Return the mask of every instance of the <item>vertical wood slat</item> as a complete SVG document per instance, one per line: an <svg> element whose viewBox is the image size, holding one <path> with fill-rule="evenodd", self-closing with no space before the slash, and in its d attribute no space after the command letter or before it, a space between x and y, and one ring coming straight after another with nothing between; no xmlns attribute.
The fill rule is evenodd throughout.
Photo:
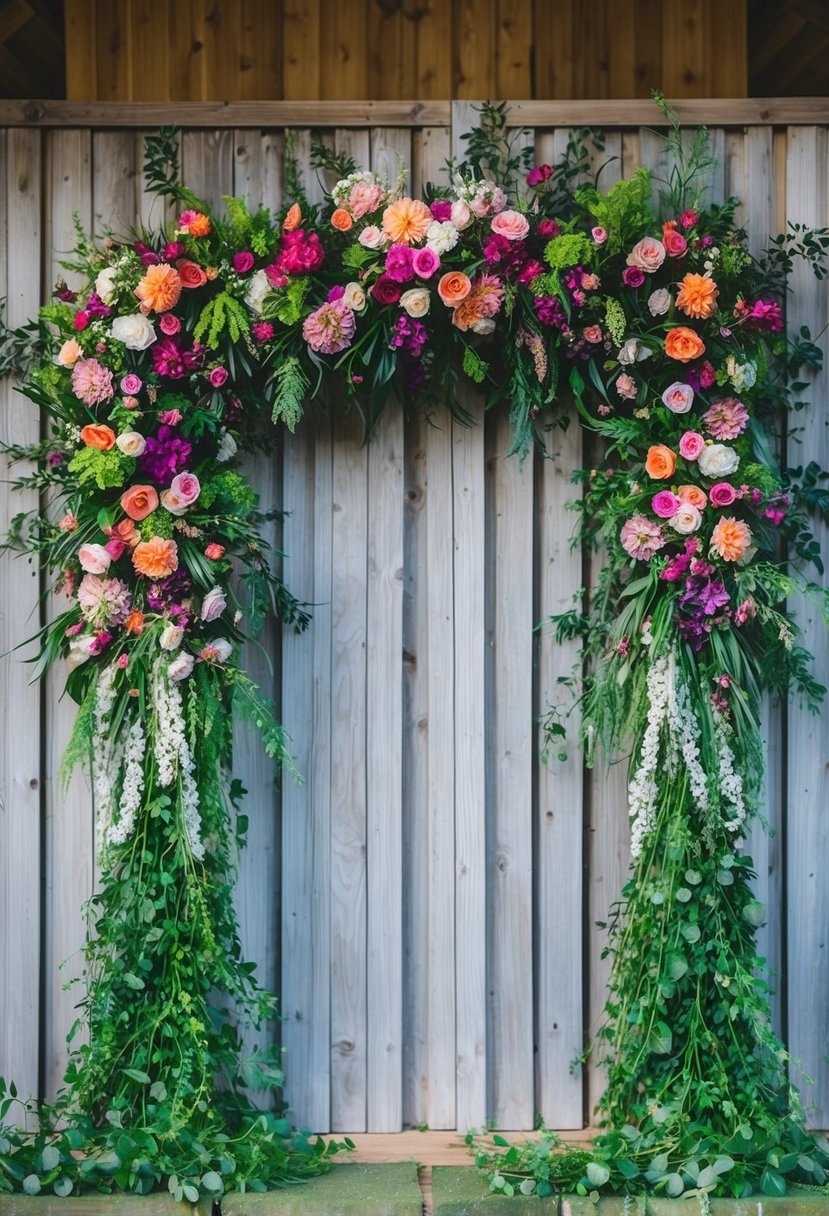
<svg viewBox="0 0 829 1216"><path fill-rule="evenodd" d="M41 1068L46 1098L53 1098L62 1080L68 1055L66 1038L75 1020L80 988L65 986L81 974L83 963L81 952L87 935L82 908L93 892L94 830L91 790L85 775L76 770L66 793L57 781L61 762L76 716L76 705L62 695L66 672L58 665L47 678L45 688L46 774L45 794L46 814L45 977L45 1057ZM74 246L73 211L88 231L92 220L91 143L89 131L67 130L51 132L48 141L47 178L48 192L44 295L48 295L62 269L58 263ZM62 594L50 596L47 612L63 611L67 601Z"/></svg>
<svg viewBox="0 0 829 1216"><path fill-rule="evenodd" d="M489 720L487 730L487 824L490 838L487 880L490 930L488 944L489 1040L492 1059L491 1114L499 1127L530 1127L534 1117L533 955L532 704L533 597L533 460L507 456L511 427L502 413L489 428L489 486L488 523L491 533L493 567L487 580L490 594L488 644L491 667L488 692Z"/></svg>
<svg viewBox="0 0 829 1216"><path fill-rule="evenodd" d="M826 898L825 876L829 865L829 821L825 812L829 799L829 741L825 713L813 715L795 702L789 706L787 859L788 905L787 975L789 1048L811 1081L800 1085L811 1126L824 1127L829 1119L829 1063L826 1052L829 979L829 902ZM816 226L825 225L829 203L829 153L826 128L791 127L787 136L787 210L790 220ZM810 407L800 423L802 446L789 454L791 464L815 460L823 470L829 466L829 425L825 406L829 385L829 373L825 368L817 375L808 374ZM829 315L825 286L817 281L806 264L797 261L791 277L787 314L788 333L797 335L802 325L808 326L813 336L825 331ZM824 677L829 667L829 635L816 602L798 600L792 607L802 632L801 642L814 657L815 671ZM829 542L829 526L815 519L812 527L825 555Z"/></svg>
<svg viewBox="0 0 829 1216"><path fill-rule="evenodd" d="M0 1076L15 1081L22 1097L37 1096L39 1079L41 907L41 697L18 653L9 654L39 627L37 565L6 551L0 555L0 652L5 656L0 666L0 736L2 740L0 779L0 990L3 994L3 1015L0 1021ZM42 181L41 133L33 131L0 131L0 296L6 299L6 321L13 328L35 315L39 301L39 276L41 256L40 205ZM31 444L39 438L38 411L7 378L0 382L0 440L4 444ZM4 528L15 513L38 509L37 491L13 491L5 475L0 485L0 519ZM14 476L25 473L22 463L13 470Z"/></svg>

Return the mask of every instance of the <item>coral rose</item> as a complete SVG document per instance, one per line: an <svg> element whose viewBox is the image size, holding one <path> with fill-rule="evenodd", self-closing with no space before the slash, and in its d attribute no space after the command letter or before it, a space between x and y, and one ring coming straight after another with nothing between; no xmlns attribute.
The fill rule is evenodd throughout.
<svg viewBox="0 0 829 1216"><path fill-rule="evenodd" d="M651 478L665 480L669 478L674 474L676 463L676 455L671 449L664 445L653 445L648 450L645 466L646 470Z"/></svg>
<svg viewBox="0 0 829 1216"><path fill-rule="evenodd" d="M752 539L752 532L746 523L731 517L724 517L719 520L712 533L712 546L720 556L727 561L736 562L743 558L751 547Z"/></svg>
<svg viewBox="0 0 829 1216"><path fill-rule="evenodd" d="M148 267L145 274L136 287L135 294L141 301L142 312L154 311L160 313L167 311L177 303L181 293L182 283L178 271L168 264L161 263Z"/></svg>
<svg viewBox="0 0 829 1216"><path fill-rule="evenodd" d="M703 275L690 273L685 275L680 284L680 288L675 301L676 307L690 317L698 319L708 319L716 309L716 303L719 293L718 289L713 280Z"/></svg>
<svg viewBox="0 0 829 1216"><path fill-rule="evenodd" d="M438 283L438 293L441 299L447 306L452 308L456 307L468 296L471 289L471 281L467 275L460 271L452 271L442 276Z"/></svg>
<svg viewBox="0 0 829 1216"><path fill-rule="evenodd" d="M348 231L353 225L353 221L351 216L347 210L343 208L336 208L331 216L331 225L336 229L343 232Z"/></svg>
<svg viewBox="0 0 829 1216"><path fill-rule="evenodd" d="M676 492L679 499L690 504L700 511L704 510L707 505L707 496L701 488L691 484L686 484L678 487Z"/></svg>
<svg viewBox="0 0 829 1216"><path fill-rule="evenodd" d="M101 424L89 424L81 429L80 436L83 443L88 447L104 450L108 450L114 446L116 441L115 433L109 426Z"/></svg>
<svg viewBox="0 0 829 1216"><path fill-rule="evenodd" d="M282 224L283 233L293 231L298 228L302 220L301 208L296 202L291 205Z"/></svg>
<svg viewBox="0 0 829 1216"><path fill-rule="evenodd" d="M82 348L74 338L70 338L62 344L57 357L59 364L64 367L71 368L83 354Z"/></svg>
<svg viewBox="0 0 829 1216"><path fill-rule="evenodd" d="M702 340L695 331L687 327L680 326L673 329L668 332L665 339L665 353L670 357L682 362L688 362L701 356L705 351L705 346Z"/></svg>
<svg viewBox="0 0 829 1216"><path fill-rule="evenodd" d="M394 243L413 244L424 238L433 218L428 206L420 200L414 200L410 198L401 198L389 206L383 214L382 225L384 233Z"/></svg>
<svg viewBox="0 0 829 1216"><path fill-rule="evenodd" d="M172 540L155 536L148 541L139 543L133 552L132 558L134 567L137 573L155 580L165 578L178 568L178 555L176 543Z"/></svg>
<svg viewBox="0 0 829 1216"><path fill-rule="evenodd" d="M181 282L181 288L194 289L202 286L207 280L207 275L203 268L193 261L185 259L180 259L177 263L177 269Z"/></svg>
<svg viewBox="0 0 829 1216"><path fill-rule="evenodd" d="M155 488L150 485L133 485L121 495L120 504L125 513L134 521L141 521L157 509L159 502L159 497Z"/></svg>

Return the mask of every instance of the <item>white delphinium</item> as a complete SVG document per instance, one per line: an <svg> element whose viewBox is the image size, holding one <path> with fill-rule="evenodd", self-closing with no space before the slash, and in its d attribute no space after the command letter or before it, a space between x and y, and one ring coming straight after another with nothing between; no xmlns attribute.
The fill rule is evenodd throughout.
<svg viewBox="0 0 829 1216"><path fill-rule="evenodd" d="M647 723L639 751L638 767L629 782L628 790L629 810L631 821L631 854L635 859L640 855L645 838L653 826L659 786L658 775L661 771L660 756L660 739L664 728L669 725L673 695L673 656L663 655L653 660L647 675L648 714Z"/></svg>
<svg viewBox="0 0 829 1216"><path fill-rule="evenodd" d="M702 814L706 814L710 807L707 777L701 763L698 741L700 736L700 727L692 706L690 694L686 684L680 680L677 686L671 726L677 740L689 778L692 797L697 810Z"/></svg>
<svg viewBox="0 0 829 1216"><path fill-rule="evenodd" d="M121 844L132 836L135 826L135 815L140 806L144 788L144 761L146 749L146 738L141 720L137 715L127 735L124 756L124 773L118 809L118 821L109 826L107 839L110 844Z"/></svg>
<svg viewBox="0 0 829 1216"><path fill-rule="evenodd" d="M120 764L116 762L114 741L111 737L109 717L115 700L114 686L118 668L113 663L101 670L98 677L94 712L96 740L92 764L93 793L95 812L97 849L100 854L112 817L113 795L115 783Z"/></svg>
<svg viewBox="0 0 829 1216"><path fill-rule="evenodd" d="M201 822L198 789L193 777L194 765L187 737L180 686L169 681L160 663L154 670L153 689L157 720L154 752L159 774L159 782L164 788L169 786L180 776L184 827L193 856L197 859L204 857L204 846L200 837Z"/></svg>
<svg viewBox="0 0 829 1216"><path fill-rule="evenodd" d="M731 818L725 821L724 825L727 831L736 832L742 827L747 817L742 776L737 772L734 754L729 741L731 729L721 715L714 714L714 733L717 750L718 768L718 787L721 798L732 810Z"/></svg>

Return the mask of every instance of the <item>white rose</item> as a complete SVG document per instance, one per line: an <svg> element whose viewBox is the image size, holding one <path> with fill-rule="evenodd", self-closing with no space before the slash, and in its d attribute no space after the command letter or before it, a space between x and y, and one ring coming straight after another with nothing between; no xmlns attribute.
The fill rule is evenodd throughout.
<svg viewBox="0 0 829 1216"><path fill-rule="evenodd" d="M739 458L735 450L727 445L719 444L713 444L705 447L698 458L698 466L701 474L706 478L717 479L732 473L738 468Z"/></svg>
<svg viewBox="0 0 829 1216"><path fill-rule="evenodd" d="M221 463L227 462L233 458L238 450L236 442L230 432L223 428L220 434L220 440L216 455L216 460Z"/></svg>
<svg viewBox="0 0 829 1216"><path fill-rule="evenodd" d="M69 668L73 670L87 661L91 656L96 639L92 637L77 638L70 641L68 653L66 657L66 662Z"/></svg>
<svg viewBox="0 0 829 1216"><path fill-rule="evenodd" d="M411 318L419 318L429 313L430 303L430 292L424 288L412 288L402 294L399 301L400 305Z"/></svg>
<svg viewBox="0 0 829 1216"><path fill-rule="evenodd" d="M361 285L356 282L349 282L345 287L342 299L345 306L350 309L359 313L363 312L366 306L367 300L365 292Z"/></svg>
<svg viewBox="0 0 829 1216"><path fill-rule="evenodd" d="M193 671L195 660L193 655L185 652L181 652L172 660L167 669L168 676L173 682L178 682L189 677Z"/></svg>
<svg viewBox="0 0 829 1216"><path fill-rule="evenodd" d="M191 504L187 503L178 495L169 488L161 493L160 499L161 505L171 514L178 517L184 515Z"/></svg>
<svg viewBox="0 0 829 1216"><path fill-rule="evenodd" d="M381 229L375 225L369 225L361 231L358 237L358 241L362 246L371 250L379 249L385 242L385 236Z"/></svg>
<svg viewBox="0 0 829 1216"><path fill-rule="evenodd" d="M147 317L139 313L114 318L111 327L111 336L125 345L128 349L139 350L145 350L156 341L156 334L152 324Z"/></svg>
<svg viewBox="0 0 829 1216"><path fill-rule="evenodd" d="M665 288L660 288L651 293L648 299L648 306L649 310L653 316L663 315L668 312L671 304L671 296L669 290Z"/></svg>
<svg viewBox="0 0 829 1216"><path fill-rule="evenodd" d="M458 230L462 230L469 226L473 219L472 211L468 203L464 200L457 200L452 204L451 217L451 222Z"/></svg>
<svg viewBox="0 0 829 1216"><path fill-rule="evenodd" d="M472 323L470 327L472 331L478 334L485 335L492 333L496 327L496 321L492 318L482 318Z"/></svg>
<svg viewBox="0 0 829 1216"><path fill-rule="evenodd" d="M120 434L116 439L116 444L119 449L124 455L132 457L138 457L142 455L146 446L146 441L143 435L135 431L128 431Z"/></svg>
<svg viewBox="0 0 829 1216"><path fill-rule="evenodd" d="M646 360L652 356L652 351L648 347L643 345L637 338L629 338L624 343L617 356L619 363L627 365Z"/></svg>
<svg viewBox="0 0 829 1216"><path fill-rule="evenodd" d="M459 240L459 229L452 221L431 221L426 234L426 246L440 256L452 250Z"/></svg>
<svg viewBox="0 0 829 1216"><path fill-rule="evenodd" d="M227 606L226 596L220 587L214 586L205 596L202 602L199 616L202 620L208 623L214 621L223 613Z"/></svg>
<svg viewBox="0 0 829 1216"><path fill-rule="evenodd" d="M257 313L261 312L263 302L266 296L272 289L264 270L260 269L251 276L248 282L248 286L245 296L245 302L251 310Z"/></svg>
<svg viewBox="0 0 829 1216"><path fill-rule="evenodd" d="M698 530L702 522L702 515L698 508L688 502L683 502L675 514L667 521L668 525L680 534L687 535Z"/></svg>
<svg viewBox="0 0 829 1216"><path fill-rule="evenodd" d="M175 650L180 644L184 635L184 629L170 622L163 630L159 640L159 643L162 649L169 651Z"/></svg>
<svg viewBox="0 0 829 1216"><path fill-rule="evenodd" d="M108 267L99 272L95 284L95 291L104 304L109 306L113 303L116 272L116 267Z"/></svg>

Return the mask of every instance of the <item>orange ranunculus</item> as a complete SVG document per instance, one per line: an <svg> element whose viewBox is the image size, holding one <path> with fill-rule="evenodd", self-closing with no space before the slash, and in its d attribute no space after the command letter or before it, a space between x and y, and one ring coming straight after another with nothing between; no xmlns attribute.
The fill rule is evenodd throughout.
<svg viewBox="0 0 829 1216"><path fill-rule="evenodd" d="M113 447L116 441L115 433L109 426L102 424L90 424L83 427L80 432L80 437L85 446L103 450L108 450Z"/></svg>
<svg viewBox="0 0 829 1216"><path fill-rule="evenodd" d="M655 479L666 480L673 476L676 464L676 454L669 448L662 444L651 446L648 450L645 466L648 475Z"/></svg>
<svg viewBox="0 0 829 1216"><path fill-rule="evenodd" d="M351 216L347 210L343 208L336 208L331 216L331 223L334 228L343 232L348 231L353 225L353 221Z"/></svg>
<svg viewBox="0 0 829 1216"><path fill-rule="evenodd" d="M294 202L289 209L282 224L282 230L287 233L294 230L300 225L302 218L301 209L298 203Z"/></svg>
<svg viewBox="0 0 829 1216"><path fill-rule="evenodd" d="M143 631L144 625L144 613L137 609L130 612L124 623L124 628L126 632L139 637Z"/></svg>
<svg viewBox="0 0 829 1216"><path fill-rule="evenodd" d="M752 534L748 525L744 522L731 517L722 517L715 526L712 535L712 546L724 560L734 562L739 561L751 547L752 539Z"/></svg>
<svg viewBox="0 0 829 1216"><path fill-rule="evenodd" d="M702 340L695 331L687 327L680 326L669 331L665 339L665 351L668 356L682 362L688 362L701 356L705 351L705 346Z"/></svg>
<svg viewBox="0 0 829 1216"><path fill-rule="evenodd" d="M167 263L158 263L147 268L145 274L136 287L135 293L141 301L141 309L145 312L154 311L160 313L168 310L176 304L180 296L182 284L178 271Z"/></svg>
<svg viewBox="0 0 829 1216"><path fill-rule="evenodd" d="M180 259L176 265L181 282L181 288L192 289L197 288L201 286L206 282L208 277L203 268L196 263L187 259Z"/></svg>
<svg viewBox="0 0 829 1216"><path fill-rule="evenodd" d="M459 271L452 271L443 275L438 284L438 293L441 299L447 306L452 308L456 307L469 295L471 288L471 281L467 275Z"/></svg>
<svg viewBox="0 0 829 1216"><path fill-rule="evenodd" d="M120 503L122 508L132 521L141 521L157 509L159 502L159 497L155 488L150 485L133 485L121 495Z"/></svg>
<svg viewBox="0 0 829 1216"><path fill-rule="evenodd" d="M383 214L382 225L384 233L394 243L412 244L422 239L433 221L433 216L427 205L420 200L414 200L410 198L401 198L387 207Z"/></svg>
<svg viewBox="0 0 829 1216"><path fill-rule="evenodd" d="M700 488L691 484L679 486L676 491L677 496L682 500L692 505L701 511L704 510L708 502L706 493Z"/></svg>
<svg viewBox="0 0 829 1216"><path fill-rule="evenodd" d="M211 229L211 225L209 217L202 213L191 213L187 226L190 235L195 238L200 238L209 235Z"/></svg>
<svg viewBox="0 0 829 1216"><path fill-rule="evenodd" d="M165 578L178 568L178 553L175 541L155 536L148 541L141 542L136 546L132 556L133 564L137 573L155 580Z"/></svg>
<svg viewBox="0 0 829 1216"><path fill-rule="evenodd" d="M681 281L680 288L675 301L676 307L690 317L698 319L708 319L716 309L716 303L719 293L718 289L713 280L703 275L687 273Z"/></svg>

